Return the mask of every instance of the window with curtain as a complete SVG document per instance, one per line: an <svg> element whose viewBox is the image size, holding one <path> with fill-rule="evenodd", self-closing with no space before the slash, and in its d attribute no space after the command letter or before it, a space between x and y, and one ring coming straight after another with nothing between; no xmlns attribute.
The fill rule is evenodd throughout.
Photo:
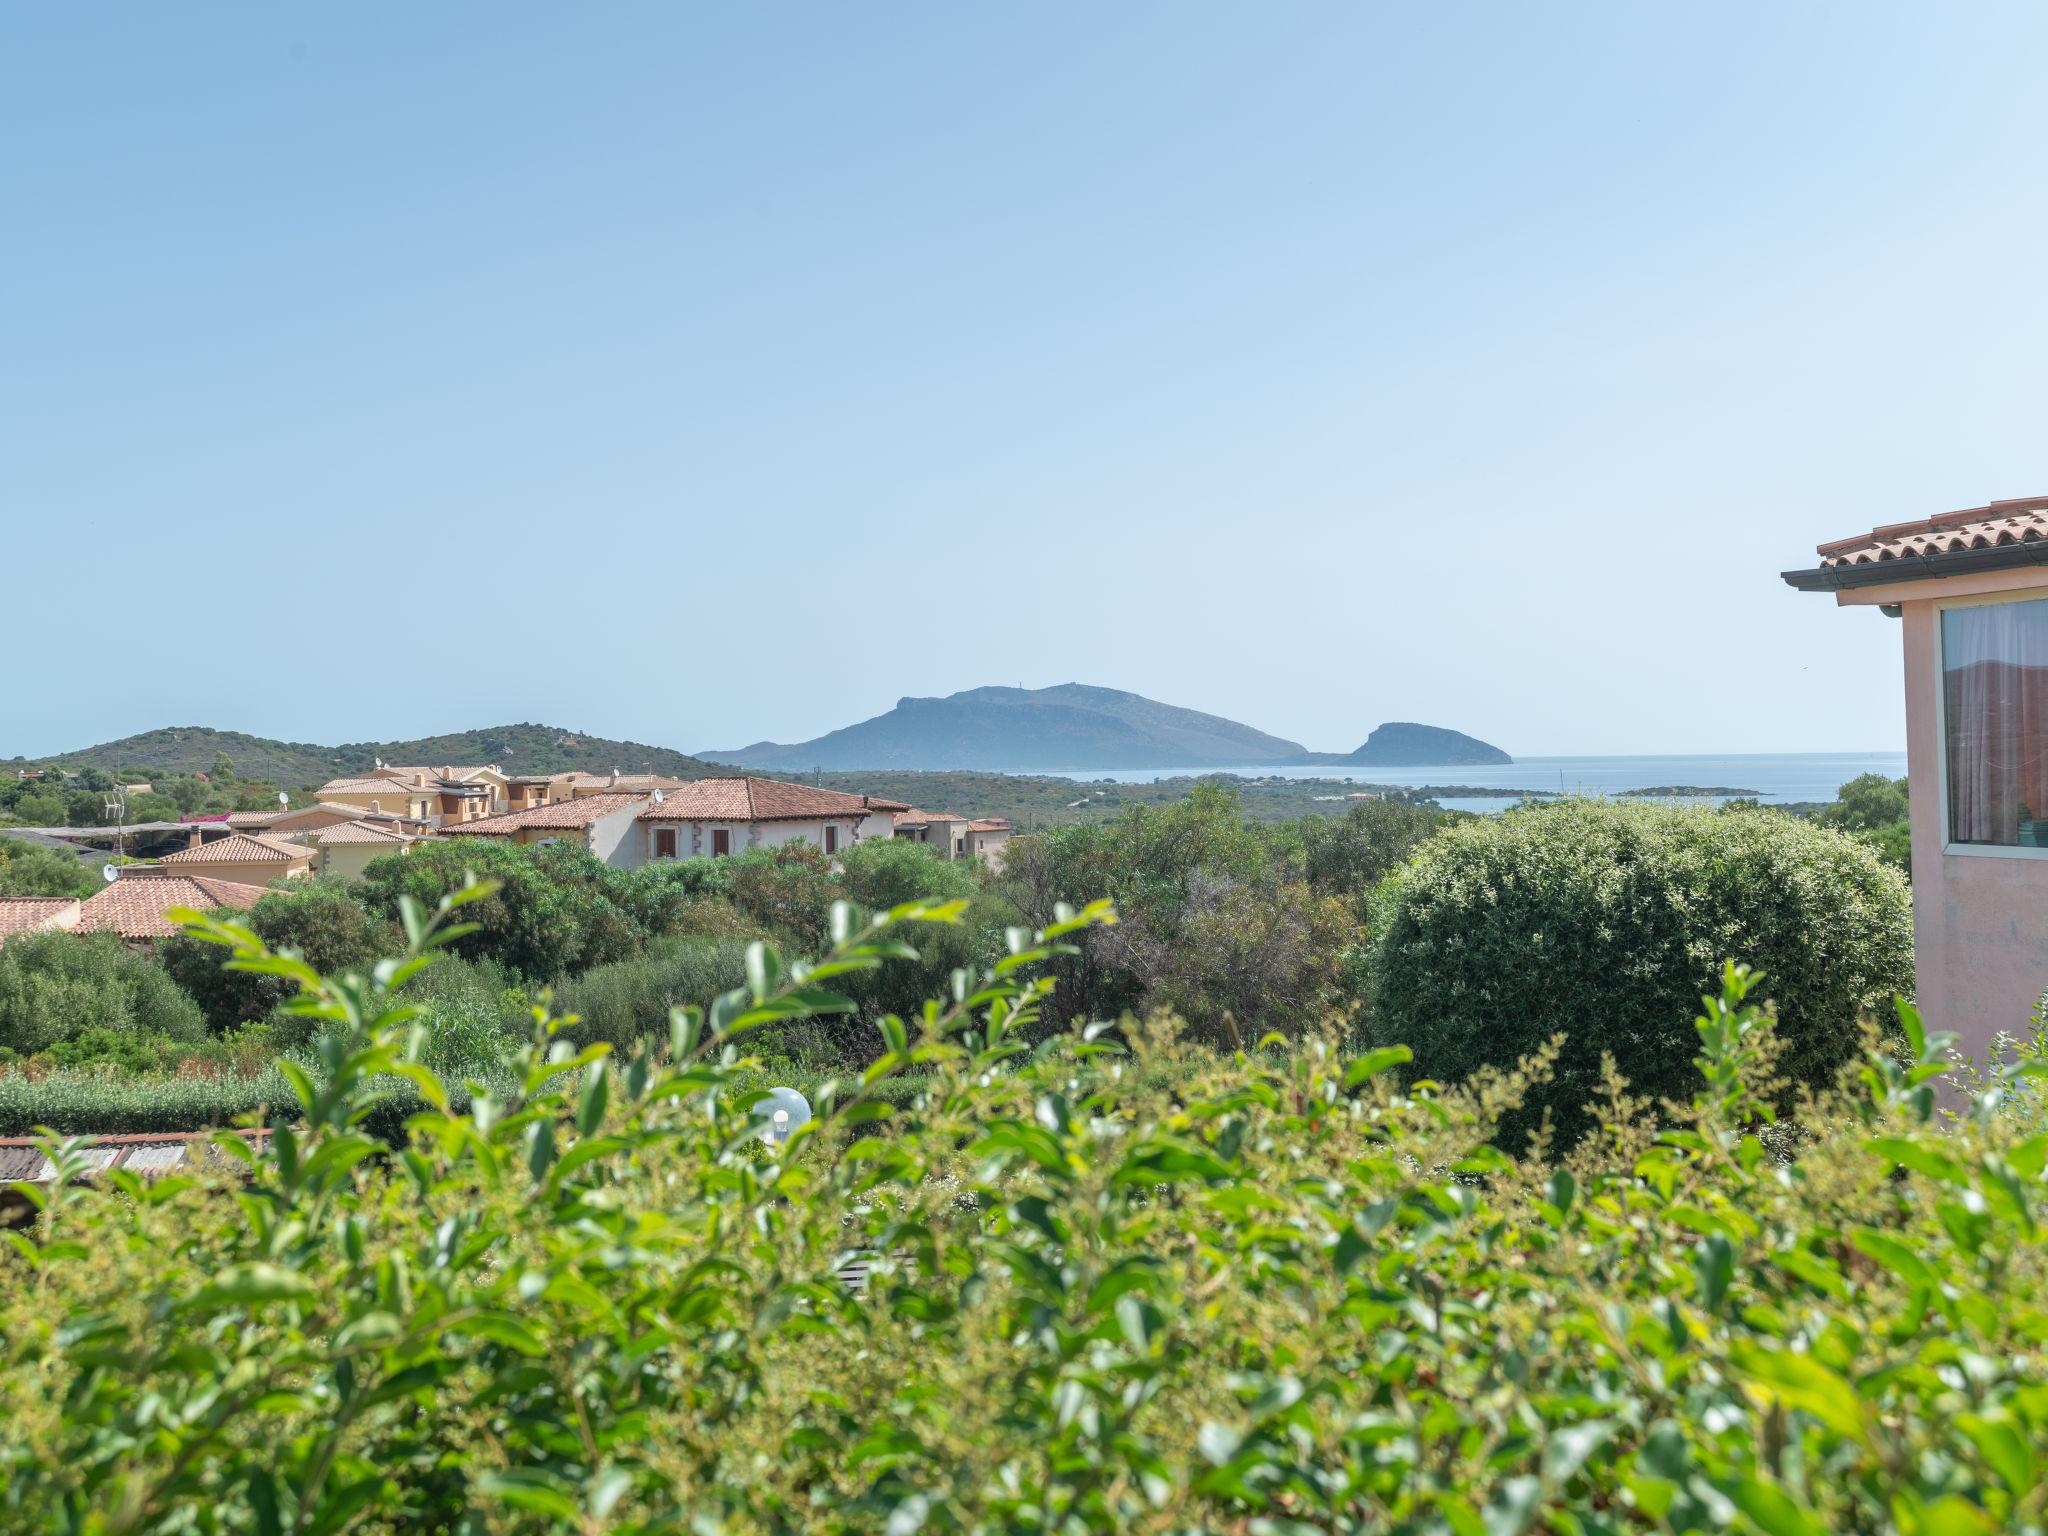
<svg viewBox="0 0 2048 1536"><path fill-rule="evenodd" d="M1940 612L1950 841L1959 844L2048 848L2048 599L1954 607Z"/></svg>

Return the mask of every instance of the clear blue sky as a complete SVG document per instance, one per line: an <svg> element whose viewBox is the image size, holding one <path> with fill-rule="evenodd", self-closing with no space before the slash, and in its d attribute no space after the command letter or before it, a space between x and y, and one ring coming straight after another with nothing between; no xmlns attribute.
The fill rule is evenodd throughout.
<svg viewBox="0 0 2048 1536"><path fill-rule="evenodd" d="M0 599L10 663L0 698L0 755L48 753L159 725L201 723L327 743L531 720L693 749L808 737L919 695L990 683L1093 681L1236 717L1323 749L1351 748L1381 719L1423 719L1534 753L1898 748L1903 738L1897 627L1781 585L1821 538L2048 487L2044 408L2048 8L1863 5L1199 5L565 5L11 7L0 20Z"/></svg>

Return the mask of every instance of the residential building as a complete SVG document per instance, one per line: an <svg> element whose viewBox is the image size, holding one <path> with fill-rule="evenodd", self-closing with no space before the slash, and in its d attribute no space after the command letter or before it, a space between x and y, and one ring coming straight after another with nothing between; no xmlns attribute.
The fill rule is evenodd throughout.
<svg viewBox="0 0 2048 1536"><path fill-rule="evenodd" d="M862 840L892 836L894 814L907 808L902 803L751 776L703 778L654 792L638 815L644 837L643 858L650 860L728 855L752 848L805 842L831 856Z"/></svg>
<svg viewBox="0 0 2048 1536"><path fill-rule="evenodd" d="M315 797L321 804L403 816L430 823L439 815L439 796L425 785L405 782L382 774L334 779L315 791Z"/></svg>
<svg viewBox="0 0 2048 1536"><path fill-rule="evenodd" d="M127 873L81 903L75 930L81 932L110 931L131 942L172 936L180 930L164 915L176 907L204 911L220 908L247 910L269 892L264 887L193 874L160 872L145 878L130 878Z"/></svg>
<svg viewBox="0 0 2048 1536"><path fill-rule="evenodd" d="M508 811L509 778L495 765L459 765L394 767L380 764L378 769L384 776L430 789L436 796L435 814L439 825L478 819Z"/></svg>
<svg viewBox="0 0 2048 1536"><path fill-rule="evenodd" d="M932 847L948 859L983 857L999 868L1002 850L1012 833L1010 821L999 818L974 819L955 814L912 809L895 814L893 836Z"/></svg>
<svg viewBox="0 0 2048 1536"><path fill-rule="evenodd" d="M600 859L621 868L637 867L643 860L644 840L637 833L633 817L650 802L647 795L615 793L559 801L536 808L442 827L443 834L462 837L501 837L522 845L558 842L578 843Z"/></svg>
<svg viewBox="0 0 2048 1536"><path fill-rule="evenodd" d="M364 817L311 831L305 835L315 852L315 867L319 874L351 878L359 878L371 861L387 855L409 853L420 837L391 819Z"/></svg>
<svg viewBox="0 0 2048 1536"><path fill-rule="evenodd" d="M506 792L507 810L514 811L529 810L572 797L571 781L583 776L572 772L545 775L513 775L508 779Z"/></svg>
<svg viewBox="0 0 2048 1536"><path fill-rule="evenodd" d="M1872 606L1900 621L1904 668L1915 937L1916 1001L1929 1028L1955 1031L1966 1051L1983 1060L1998 1032L2021 1033L2048 985L2048 497L2001 501L1818 545L1819 566L1783 573L1798 590L1831 592L1843 606Z"/></svg>
<svg viewBox="0 0 2048 1536"><path fill-rule="evenodd" d="M205 875L217 880L260 886L277 879L308 874L314 852L305 845L265 834L236 832L217 840L201 842L195 829L192 847L165 856L154 865L125 866L121 879L153 877L158 870Z"/></svg>
<svg viewBox="0 0 2048 1536"><path fill-rule="evenodd" d="M981 818L969 822L964 838L966 855L985 859L993 869L1001 870L1005 848L1013 833L1012 824L1006 818Z"/></svg>
<svg viewBox="0 0 2048 1536"><path fill-rule="evenodd" d="M965 851L965 834L970 818L946 812L934 812L914 808L894 814L892 836L931 847L943 857L950 859L962 856Z"/></svg>
<svg viewBox="0 0 2048 1536"><path fill-rule="evenodd" d="M658 790L666 792L684 789L689 781L648 773L627 774L614 770L611 774L574 773L562 776L566 783L568 795L576 797L615 793L650 794Z"/></svg>
<svg viewBox="0 0 2048 1536"><path fill-rule="evenodd" d="M0 898L0 942L16 934L45 930L74 928L79 920L81 904L78 898L44 897Z"/></svg>

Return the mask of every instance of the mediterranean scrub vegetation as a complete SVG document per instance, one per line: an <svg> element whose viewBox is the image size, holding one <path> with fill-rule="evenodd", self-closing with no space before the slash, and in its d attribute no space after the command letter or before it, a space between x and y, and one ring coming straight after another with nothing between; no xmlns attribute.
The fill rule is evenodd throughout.
<svg viewBox="0 0 2048 1536"><path fill-rule="evenodd" d="M618 871L570 845L518 847L454 838L373 863L360 882L303 881L268 895L237 922L325 974L360 969L401 943L405 901L429 909L476 878L490 887L438 964L411 984L431 1064L448 1075L455 1100L501 1087L503 1054L526 1036L536 1005L562 1016L564 1038L626 1053L666 1034L669 1010L739 986L748 944L762 939L793 955L823 950L835 901L882 911L915 899L961 904L958 919L919 937L916 956L841 983L854 1011L785 1021L749 1043L778 1079L805 1089L868 1064L881 1050L876 1026L1001 960L1010 930L1048 927L1069 892L1111 898L1122 921L1086 930L1047 965L1053 987L1033 1025L1049 1036L1077 1023L1171 1016L1187 1043L1223 1049L1326 1032L1363 1043L1413 1043L1433 1076L1455 1081L1480 1064L1504 1067L1564 1032L1556 1073L1511 1126L1518 1135L1550 1108L1571 1138L1588 1124L1575 1110L1602 1081L1603 1050L1642 1091L1684 1096L1690 1010L1725 956L1757 962L1784 1024L1788 1081L1819 1088L1858 1046L1859 1012L1885 1013L1890 991L1906 987L1905 898L1848 838L1770 811L1668 811L1652 806L1551 805L1487 822L1406 803L1360 802L1344 815L1277 824L1248 820L1230 792L1206 785L1180 803L1014 838L1001 873L902 841L865 841L832 860L799 845ZM284 1065L313 1066L319 1046L284 977L223 969L216 946L183 936L129 952L129 960L192 1004L204 1026L129 1009L127 1025L87 1025L127 1005L37 1005L0 1062L0 1133L199 1130L286 1100ZM78 935L52 935L16 951L22 976L73 977ZM373 1124L395 1140L414 1104L390 1102ZM918 1087L894 1078L877 1092L904 1098ZM1675 828L1669 847L1640 829Z"/></svg>
<svg viewBox="0 0 2048 1536"><path fill-rule="evenodd" d="M1413 1047L1419 1071L1448 1081L1543 1050L1558 1036L1551 1077L1528 1094L1520 1125L1548 1111L1560 1133L1576 1140L1614 1068L1641 1094L1682 1099L1690 1089L1691 1010L1729 956L1757 965L1778 1016L1779 1065L1791 1085L1823 1086L1863 1047L1860 1019L1881 1016L1912 984L1911 905L1903 877L1864 845L1794 817L1753 809L1726 810L1570 800L1457 827L1425 845L1389 891L1375 964L1370 1039Z"/></svg>
<svg viewBox="0 0 2048 1536"><path fill-rule="evenodd" d="M198 920L239 971L292 984L287 1008L322 1043L264 1157L229 1133L186 1175L88 1182L77 1142L50 1142L59 1178L32 1193L37 1222L0 1251L0 1503L8 1529L60 1531L586 1531L1738 1533L2041 1532L2048 1517L2048 1274L2039 1237L2048 1141L2002 1107L2034 1096L2037 1067L1994 1068L1985 1094L1948 1118L1935 1112L1945 1047L1902 1005L1899 1042L1801 1103L1799 1136L1779 1135L1771 1109L1786 1048L1747 971L1728 965L1691 1025L1689 1091L1666 1105L1616 1090L1574 1149L1503 1150L1499 1121L1545 1081L1545 1056L1447 1088L1416 1078L1400 1046L1355 1053L1313 1030L1288 1047L1219 1053L1181 1041L1163 1015L1113 1038L1091 1025L1051 1030L1052 971L1117 924L1107 904L1005 936L1003 954L915 1012L877 1019L870 1065L820 1090L813 1121L768 1145L749 1043L793 1022L850 1015L849 978L874 978L964 920L960 900L914 902L880 916L835 905L821 964L788 966L769 944L748 947L744 983L630 1052L574 1047L544 1009L493 1091L460 1109L428 1061L414 991L496 892L468 886L427 914L401 899L402 957L332 978L269 950L249 926ZM418 1094L398 1156L360 1130L394 1081ZM906 1072L925 1086L892 1108L878 1090Z"/></svg>

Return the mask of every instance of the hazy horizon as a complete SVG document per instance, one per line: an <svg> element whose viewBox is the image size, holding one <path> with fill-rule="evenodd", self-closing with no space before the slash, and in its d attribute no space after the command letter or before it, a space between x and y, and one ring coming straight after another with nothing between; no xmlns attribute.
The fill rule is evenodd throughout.
<svg viewBox="0 0 2048 1536"><path fill-rule="evenodd" d="M1238 720L1318 750L1349 751L1383 720L1441 724L1526 756L1896 750L1904 738L1897 625L1782 585L1823 539L2048 488L2032 364L2048 326L2037 269L2048 146L2030 103L2048 12L2015 4L1385 9L1136 3L1108 10L555 8L457 3L421 11L15 10L0 23L0 175L14 233L0 312L0 503L13 669L0 705L0 754L39 757L177 723L332 744L535 721L693 751L805 740L887 711L900 696L1081 679Z"/></svg>

